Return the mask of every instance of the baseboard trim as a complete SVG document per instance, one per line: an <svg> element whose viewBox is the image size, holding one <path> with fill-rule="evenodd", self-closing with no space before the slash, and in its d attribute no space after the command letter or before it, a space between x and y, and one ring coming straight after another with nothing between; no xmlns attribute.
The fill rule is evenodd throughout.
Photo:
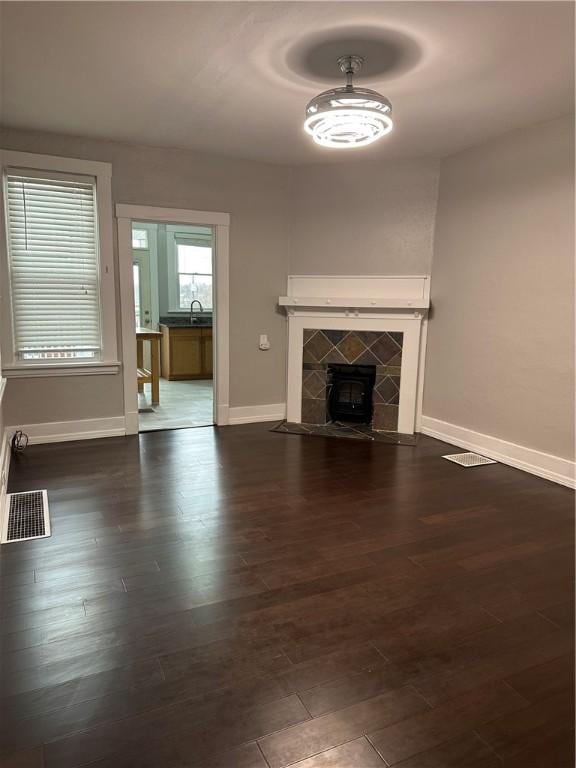
<svg viewBox="0 0 576 768"><path fill-rule="evenodd" d="M0 448L0 531L4 529L4 517L7 513L6 504L11 454L10 441L10 433L7 427L2 435L0 434L1 443Z"/></svg>
<svg viewBox="0 0 576 768"><path fill-rule="evenodd" d="M221 404L216 406L216 424L219 426L225 426L229 424L230 408L228 404Z"/></svg>
<svg viewBox="0 0 576 768"><path fill-rule="evenodd" d="M423 415L422 419L421 432L427 435L462 448L474 451L500 462L543 478L572 488L576 487L575 475L576 463L557 456L523 446L430 417Z"/></svg>
<svg viewBox="0 0 576 768"><path fill-rule="evenodd" d="M278 421L285 418L286 410L286 403L279 403L277 404L269 404L257 406L231 407L229 410L228 424L233 425L272 421Z"/></svg>
<svg viewBox="0 0 576 768"><path fill-rule="evenodd" d="M125 429L125 435L139 434L139 418L138 411L126 411L124 419Z"/></svg>
<svg viewBox="0 0 576 768"><path fill-rule="evenodd" d="M94 419L89 419L74 421L55 422L36 424L11 426L7 429L12 433L18 429L27 434L31 445L49 443L95 439L109 437L122 436L126 434L125 420L123 416Z"/></svg>

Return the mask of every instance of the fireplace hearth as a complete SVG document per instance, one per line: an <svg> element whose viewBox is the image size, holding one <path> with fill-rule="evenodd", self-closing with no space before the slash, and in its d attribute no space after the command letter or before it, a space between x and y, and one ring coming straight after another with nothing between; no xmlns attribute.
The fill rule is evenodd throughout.
<svg viewBox="0 0 576 768"><path fill-rule="evenodd" d="M350 422L368 424L372 423L373 397L373 391L376 375L376 366L350 365L329 365L327 371L327 405L329 418L335 422Z"/></svg>

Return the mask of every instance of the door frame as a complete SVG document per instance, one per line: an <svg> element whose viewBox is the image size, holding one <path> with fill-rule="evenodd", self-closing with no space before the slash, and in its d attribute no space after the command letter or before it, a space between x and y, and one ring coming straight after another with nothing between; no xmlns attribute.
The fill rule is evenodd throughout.
<svg viewBox="0 0 576 768"><path fill-rule="evenodd" d="M132 249L134 254L140 250L148 251L149 265L149 274L151 286L158 283L158 255L157 228L154 223L146 222L134 222L139 228L146 229L148 237L148 249ZM159 298L157 293L151 291L151 317L152 327L155 331L159 322Z"/></svg>
<svg viewBox="0 0 576 768"><path fill-rule="evenodd" d="M214 423L221 426L229 424L229 237L230 215L226 213L126 204L118 203L115 207L118 237L120 299L125 425L126 434L137 434L139 429L137 386L136 340L135 329L133 277L132 272L132 223L146 221L161 223L203 225L213 227L215 237L213 266L214 270L213 288L214 292L213 344Z"/></svg>
<svg viewBox="0 0 576 768"><path fill-rule="evenodd" d="M152 282L150 272L149 252L137 251L133 250L133 267L138 267L138 273L140 312L140 327L146 327L142 308L147 306L150 308L148 322L151 330L158 330L153 326L152 315L152 311L151 307L152 301L151 295L152 291ZM147 253L148 260L146 264L143 264L142 254ZM147 294L148 304L143 300L145 292ZM147 274L144 268L147 267Z"/></svg>

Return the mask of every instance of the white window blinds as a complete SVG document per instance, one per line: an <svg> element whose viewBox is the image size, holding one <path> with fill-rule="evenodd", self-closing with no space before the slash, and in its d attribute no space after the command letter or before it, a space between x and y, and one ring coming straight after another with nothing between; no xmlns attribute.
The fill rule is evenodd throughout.
<svg viewBox="0 0 576 768"><path fill-rule="evenodd" d="M64 177L44 178L10 171L5 178L5 195L7 210L7 237L9 254L15 355L24 360L99 359L101 349L98 240L95 179L89 177L68 179Z"/></svg>

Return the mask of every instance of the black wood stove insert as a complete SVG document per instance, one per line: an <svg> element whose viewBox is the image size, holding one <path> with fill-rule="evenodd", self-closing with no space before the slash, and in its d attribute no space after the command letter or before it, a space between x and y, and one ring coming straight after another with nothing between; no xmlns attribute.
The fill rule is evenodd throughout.
<svg viewBox="0 0 576 768"><path fill-rule="evenodd" d="M332 421L345 421L369 424L372 420L372 398L376 372L375 366L355 365L335 365L328 365L327 376L327 401L328 415Z"/></svg>

